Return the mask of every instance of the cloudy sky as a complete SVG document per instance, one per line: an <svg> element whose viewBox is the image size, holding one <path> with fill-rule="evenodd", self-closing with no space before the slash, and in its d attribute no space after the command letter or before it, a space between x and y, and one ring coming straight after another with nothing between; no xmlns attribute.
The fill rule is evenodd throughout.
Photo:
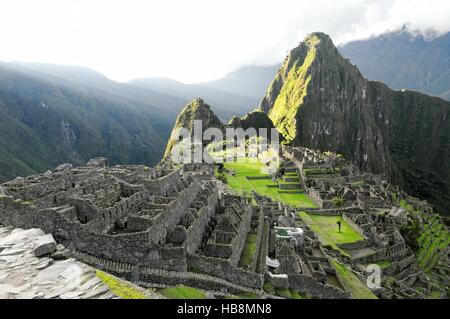
<svg viewBox="0 0 450 319"><path fill-rule="evenodd" d="M330 34L337 44L399 28L407 22L412 29L425 30L432 28L442 33L450 30L450 1L446 0L279 0L141 0L0 0L0 61L44 62L81 65L95 69L116 80L123 81L139 77L170 77L186 82L207 81L221 76L243 65L250 64L266 65L276 63L307 34L313 31L322 31Z"/></svg>

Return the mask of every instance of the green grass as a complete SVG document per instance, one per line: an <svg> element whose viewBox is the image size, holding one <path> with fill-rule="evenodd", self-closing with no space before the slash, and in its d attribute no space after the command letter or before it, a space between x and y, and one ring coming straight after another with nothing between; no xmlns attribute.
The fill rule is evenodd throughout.
<svg viewBox="0 0 450 319"><path fill-rule="evenodd" d="M264 173L264 165L255 159L247 159L241 162L225 163L225 168L234 171L235 175L225 174L228 186L233 190L239 194L246 194L250 195L253 190L261 196L266 196L275 201L278 201L284 204L300 208L316 208L317 206L307 195L299 192L299 190L280 190L278 182L273 182L268 174ZM258 180L247 179L247 177L266 177L266 179L256 179Z"/></svg>
<svg viewBox="0 0 450 319"><path fill-rule="evenodd" d="M120 297L124 299L151 299L142 292L128 284L104 272L97 270L96 273L97 277L106 285L110 288L111 292Z"/></svg>
<svg viewBox="0 0 450 319"><path fill-rule="evenodd" d="M304 299L298 292L294 290L290 290L291 298L294 299Z"/></svg>
<svg viewBox="0 0 450 319"><path fill-rule="evenodd" d="M206 293L198 289L182 285L178 286L169 288L166 288L159 290L159 293L164 296L170 299L205 299L206 297Z"/></svg>
<svg viewBox="0 0 450 319"><path fill-rule="evenodd" d="M270 294L275 295L275 289L273 285L269 282L265 282L263 285L263 289L266 293Z"/></svg>
<svg viewBox="0 0 450 319"><path fill-rule="evenodd" d="M318 234L319 238L323 245L329 245L336 249L340 249L335 245L342 243L351 243L365 239L357 232L346 222L342 219L341 230L340 234L338 230L337 222L341 218L338 216L324 216L308 214L302 211L298 213L300 218L309 226L311 230Z"/></svg>
<svg viewBox="0 0 450 319"><path fill-rule="evenodd" d="M378 299L370 290L367 286L363 283L346 267L335 260L330 258L331 265L335 268L337 276L344 287L346 291L350 292L351 296L356 299Z"/></svg>
<svg viewBox="0 0 450 319"><path fill-rule="evenodd" d="M286 288L276 288L275 290L275 294L278 296L285 298L290 299L292 298L290 290Z"/></svg>
<svg viewBox="0 0 450 319"><path fill-rule="evenodd" d="M432 290L427 298L428 299L441 299L442 297L442 292L437 290L433 290L433 292Z"/></svg>
<svg viewBox="0 0 450 319"><path fill-rule="evenodd" d="M389 267L391 263L390 262L386 260L381 260L383 261L378 261L377 263L380 267L381 269L385 269Z"/></svg>
<svg viewBox="0 0 450 319"><path fill-rule="evenodd" d="M443 253L450 243L449 233L444 225L436 214L426 214L419 210L415 210L413 206L404 199L399 201L399 205L410 213L415 214L423 218L425 222L423 225L422 232L417 240L419 247L418 251L416 252L416 256L420 268L426 272L431 272L439 261Z"/></svg>
<svg viewBox="0 0 450 319"><path fill-rule="evenodd" d="M403 199L399 201L399 203L400 207L408 211L413 211L414 209L412 205L408 204L406 200Z"/></svg>
<svg viewBox="0 0 450 319"><path fill-rule="evenodd" d="M256 255L256 245L258 236L254 233L248 233L245 245L240 259L239 266L244 269L248 269Z"/></svg>
<svg viewBox="0 0 450 319"><path fill-rule="evenodd" d="M298 173L296 172L286 172L284 175L288 177L299 177Z"/></svg>

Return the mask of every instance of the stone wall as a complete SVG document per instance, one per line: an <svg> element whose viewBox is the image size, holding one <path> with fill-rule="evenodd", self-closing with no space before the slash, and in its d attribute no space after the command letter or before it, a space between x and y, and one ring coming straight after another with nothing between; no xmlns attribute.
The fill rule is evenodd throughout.
<svg viewBox="0 0 450 319"><path fill-rule="evenodd" d="M187 238L184 244L188 254L194 254L197 250L201 244L203 237L204 231L207 224L211 217L215 215L215 213L218 203L218 199L219 195L217 189L214 189L213 193L209 196L207 205L201 208L198 212L198 217L193 223L187 230Z"/></svg>
<svg viewBox="0 0 450 319"><path fill-rule="evenodd" d="M363 230L350 218L345 214L343 216L344 221L348 223L352 228L362 236L365 238L367 238Z"/></svg>
<svg viewBox="0 0 450 319"><path fill-rule="evenodd" d="M191 204L202 190L201 185L197 180L194 180L188 187L180 192L176 198L176 199L169 203L164 211L156 217L158 220L154 222L150 229L148 231L151 243L161 243L164 239L166 235L168 229L178 224L181 218L187 211Z"/></svg>
<svg viewBox="0 0 450 319"><path fill-rule="evenodd" d="M267 272L268 268L266 264L266 257L268 256L269 252L269 247L270 225L271 221L269 217L264 217L263 226L261 237L261 246L259 252L258 258L258 262L256 270L259 273L263 273Z"/></svg>
<svg viewBox="0 0 450 319"><path fill-rule="evenodd" d="M314 210L306 209L308 210L303 210L305 211L309 214L313 215L326 216L339 216L342 214L342 210Z"/></svg>
<svg viewBox="0 0 450 319"><path fill-rule="evenodd" d="M186 207L200 190L199 181L193 181L192 187L180 192L180 196L167 213L166 219L156 227L143 232L125 233L113 235L102 233L93 232L85 225L81 224L76 214L76 208L65 208L61 211L57 209L38 209L29 203L7 197L0 199L0 222L6 225L23 228L37 227L42 229L46 232L54 234L56 238L60 238L68 246L87 253L108 259L125 261L130 264L152 266L156 268L186 270L186 251L182 249L158 246L161 239L165 237L166 228L177 224ZM131 208L125 204L123 212Z"/></svg>
<svg viewBox="0 0 450 319"><path fill-rule="evenodd" d="M280 183L282 184L279 184L279 188L284 190L293 189L300 189L302 188L300 184L299 183L297 184L293 184L287 183L289 184L284 183Z"/></svg>
<svg viewBox="0 0 450 319"><path fill-rule="evenodd" d="M250 266L250 270L254 272L256 271L257 265L260 258L259 254L261 253L261 248L263 239L264 221L264 216L263 212L260 209L256 211L258 223L257 230L256 229L257 240L255 250L255 254L253 258L252 262Z"/></svg>
<svg viewBox="0 0 450 319"><path fill-rule="evenodd" d="M243 270L231 264L226 260L218 258L209 257L197 255L188 255L188 267L189 269L193 268L210 275L216 276L241 285L257 289L261 289L263 285L264 281L263 275Z"/></svg>
<svg viewBox="0 0 450 319"><path fill-rule="evenodd" d="M82 261L99 269L104 270L112 274L130 281L135 282L142 286L146 286L151 287L155 285L162 286L175 286L181 284L202 289L209 291L216 291L232 293L236 293L249 292L259 294L262 292L260 288L253 288L250 286L244 286L239 280L231 282L224 278L220 278L205 274L182 271L171 271L146 267L141 267L122 262L113 261L77 251L73 251L74 257Z"/></svg>
<svg viewBox="0 0 450 319"><path fill-rule="evenodd" d="M296 290L303 294L314 297L322 299L349 299L351 295L335 287L329 285L325 285L320 283L316 280L313 277L301 274L297 274L288 276L289 288Z"/></svg>
<svg viewBox="0 0 450 319"><path fill-rule="evenodd" d="M180 177L180 172L178 170L172 172L167 175L151 180L144 180L143 183L146 189L150 191L150 193L157 195L163 196L167 196L167 194L168 190L180 180L181 176Z"/></svg>
<svg viewBox="0 0 450 319"><path fill-rule="evenodd" d="M251 223L253 212L253 206L250 204L248 204L244 213L242 216L242 220L239 226L238 232L232 243L232 248L233 250L231 255L229 261L232 265L237 266L239 262L243 249L245 245L248 233L251 227Z"/></svg>
<svg viewBox="0 0 450 319"><path fill-rule="evenodd" d="M361 240L359 241L358 241L350 243L345 243L335 244L340 248L346 250L353 250L360 249L364 248L368 246L368 242L365 240Z"/></svg>

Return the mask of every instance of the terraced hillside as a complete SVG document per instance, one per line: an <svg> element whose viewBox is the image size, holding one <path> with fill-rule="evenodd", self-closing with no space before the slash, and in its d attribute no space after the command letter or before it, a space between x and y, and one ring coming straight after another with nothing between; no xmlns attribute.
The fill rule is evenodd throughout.
<svg viewBox="0 0 450 319"><path fill-rule="evenodd" d="M448 267L444 261L445 258L450 246L450 234L447 229L441 218L438 214L428 213L409 204L407 200L404 199L399 202L401 207L420 218L423 221L419 237L417 239L418 248L416 254L419 266L426 272L430 273L437 268L445 268L448 272Z"/></svg>
<svg viewBox="0 0 450 319"><path fill-rule="evenodd" d="M225 163L225 169L228 171L224 173L228 185L231 189L240 194L246 194L251 195L252 190L262 196L267 196L272 199L283 203L289 205L300 208L315 208L316 204L304 193L299 181L292 181L292 179L299 178L298 174L294 173L286 173L280 181L272 181L271 176L263 171L263 164L256 159L252 159L248 158L240 162ZM279 187L293 187L284 189Z"/></svg>

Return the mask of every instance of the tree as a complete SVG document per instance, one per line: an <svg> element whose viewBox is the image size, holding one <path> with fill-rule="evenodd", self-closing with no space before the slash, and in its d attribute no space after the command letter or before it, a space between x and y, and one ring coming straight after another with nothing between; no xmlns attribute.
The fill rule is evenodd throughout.
<svg viewBox="0 0 450 319"><path fill-rule="evenodd" d="M333 198L332 201L336 208L340 208L344 206L345 200L343 196L337 196ZM340 218L337 222L339 233L341 233L341 229L343 216L343 214L341 211Z"/></svg>
<svg viewBox="0 0 450 319"><path fill-rule="evenodd" d="M345 201L344 197L340 196L335 196L332 200L332 201L336 208L342 208L344 206L345 202Z"/></svg>

